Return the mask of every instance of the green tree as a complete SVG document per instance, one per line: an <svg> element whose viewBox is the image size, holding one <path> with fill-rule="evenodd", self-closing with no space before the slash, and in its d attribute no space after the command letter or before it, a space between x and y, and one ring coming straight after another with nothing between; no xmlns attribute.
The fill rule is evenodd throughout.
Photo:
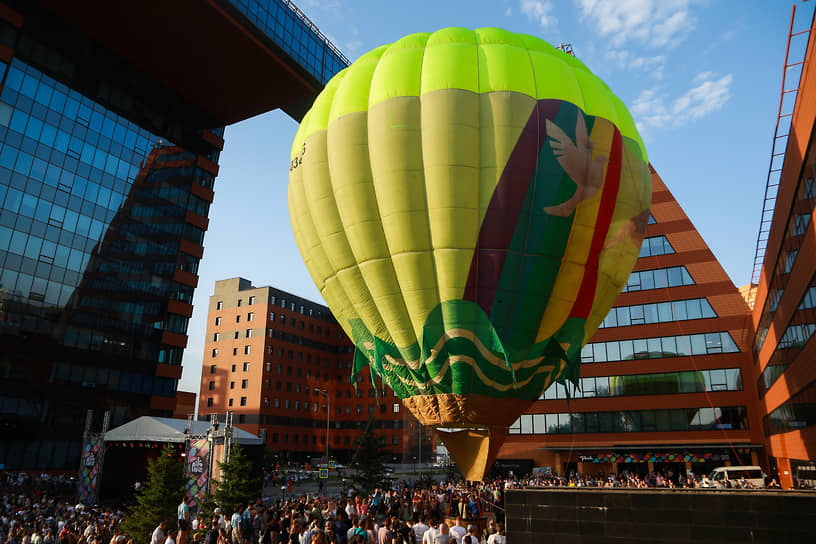
<svg viewBox="0 0 816 544"><path fill-rule="evenodd" d="M383 486L386 479L386 471L385 462L389 455L387 451L382 447L381 441L374 432L372 423L374 419L370 418L361 436L357 441L357 447L349 466L352 472L352 480L357 488L362 490L366 493L372 492L375 488Z"/></svg>
<svg viewBox="0 0 816 544"><path fill-rule="evenodd" d="M169 445L164 448L156 459L148 462L148 475L147 480L136 495L136 504L123 523L123 530L138 544L149 543L152 532L162 520L171 522L175 519L178 505L181 501L185 491L185 480L183 470L183 463L176 458L176 450Z"/></svg>
<svg viewBox="0 0 816 544"><path fill-rule="evenodd" d="M238 506L245 507L249 501L259 498L261 494L261 479L253 474L253 463L243 452L238 443L234 442L230 451L229 459L226 463L218 462L221 473L221 480L214 483L213 497L217 505L228 515Z"/></svg>

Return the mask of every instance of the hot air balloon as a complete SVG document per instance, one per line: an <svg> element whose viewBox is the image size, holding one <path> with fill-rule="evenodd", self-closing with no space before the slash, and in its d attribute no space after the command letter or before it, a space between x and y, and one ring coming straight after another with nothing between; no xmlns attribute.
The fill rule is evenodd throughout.
<svg viewBox="0 0 816 544"><path fill-rule="evenodd" d="M535 37L493 28L477 29L450 28L431 33L413 34L365 54L329 82L302 121L292 146L288 200L293 231L306 265L327 304L356 346L354 373L368 369L390 386L422 424L441 429L462 429L441 436L467 480L479 480L495 458L509 426L554 380L577 379L579 352L606 315L627 279L637 258L649 214L651 187L646 151L625 105L578 60Z"/></svg>

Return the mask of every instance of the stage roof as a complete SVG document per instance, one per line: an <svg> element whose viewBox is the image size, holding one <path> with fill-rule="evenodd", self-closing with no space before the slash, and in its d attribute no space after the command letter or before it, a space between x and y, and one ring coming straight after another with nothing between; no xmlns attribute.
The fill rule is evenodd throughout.
<svg viewBox="0 0 816 544"><path fill-rule="evenodd" d="M104 438L105 442L121 442L140 441L170 443L183 443L186 437L184 433L188 420L147 416L143 416L106 432ZM263 445L262 439L250 433L234 427L233 432L234 440L243 445ZM209 421L193 421L192 435L205 435L209 426Z"/></svg>

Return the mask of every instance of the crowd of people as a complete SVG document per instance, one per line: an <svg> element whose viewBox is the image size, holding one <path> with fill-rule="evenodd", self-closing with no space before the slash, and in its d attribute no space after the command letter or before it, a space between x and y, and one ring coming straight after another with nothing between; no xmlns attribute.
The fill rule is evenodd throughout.
<svg viewBox="0 0 816 544"><path fill-rule="evenodd" d="M756 486L751 480L743 478L726 482L711 480L707 475L683 474L674 475L670 473L653 472L643 475L623 471L620 475L599 473L594 475L573 473L564 476L550 473L540 473L533 475L528 475L523 478L507 478L505 488L567 487L640 488L698 488L702 489L711 488L756 489L760 488L771 489L780 489L780 485L776 478L767 477L762 487Z"/></svg>
<svg viewBox="0 0 816 544"><path fill-rule="evenodd" d="M294 491L290 480L279 478L288 492L274 498L260 498L230 512L195 512L186 499L179 504L177 519L155 527L150 544L507 544L504 528L504 494L507 489L544 487L709 488L721 485L704 475L651 473L645 476L623 471L621 474L565 474L538 473L519 477L512 475L469 485L423 480L409 484L406 480L367 494L349 488L338 488L332 496L326 496L322 489L313 494ZM70 478L7 472L0 477L0 529L4 544L145 544L121 532L120 525L126 514L124 509L89 507L76 503L75 491ZM749 480L734 480L730 486L737 488L753 488ZM768 479L766 487L779 488L776 479Z"/></svg>

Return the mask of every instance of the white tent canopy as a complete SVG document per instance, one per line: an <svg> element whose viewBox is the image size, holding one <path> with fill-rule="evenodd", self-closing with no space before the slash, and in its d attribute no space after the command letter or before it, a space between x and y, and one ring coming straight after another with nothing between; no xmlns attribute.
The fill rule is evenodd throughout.
<svg viewBox="0 0 816 544"><path fill-rule="evenodd" d="M149 416L143 416L138 418L106 432L103 440L110 442L140 441L170 443L183 443L186 439L184 432L187 426L187 419L166 418ZM262 439L250 433L234 427L233 432L233 439L243 445L263 445ZM205 435L209 426L209 421L193 421L191 432L195 435Z"/></svg>

